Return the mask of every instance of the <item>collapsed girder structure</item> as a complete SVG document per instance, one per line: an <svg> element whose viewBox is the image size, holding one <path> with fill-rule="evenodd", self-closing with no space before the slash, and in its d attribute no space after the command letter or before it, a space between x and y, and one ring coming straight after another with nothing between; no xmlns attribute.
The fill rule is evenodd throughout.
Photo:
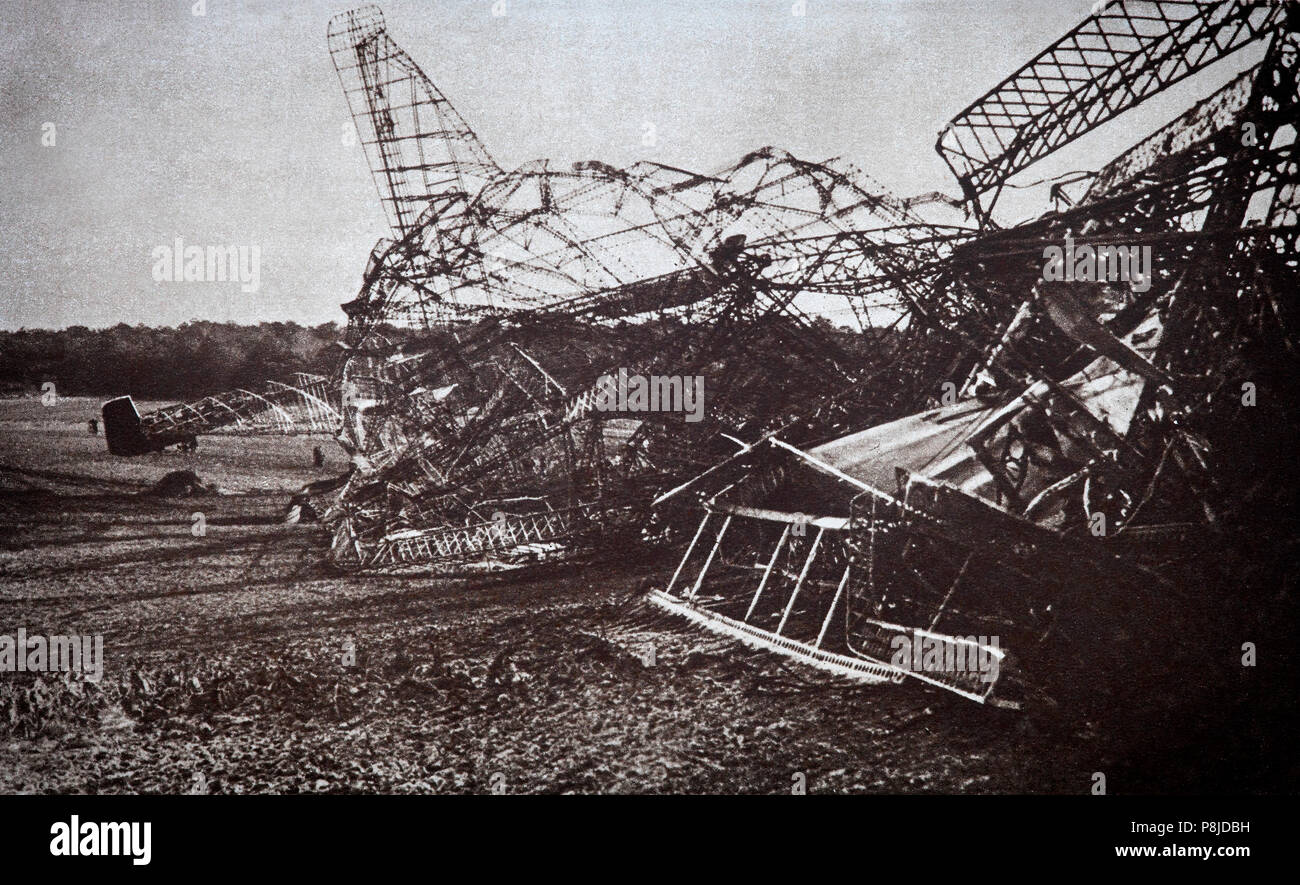
<svg viewBox="0 0 1300 885"><path fill-rule="evenodd" d="M756 150L731 167L707 176L646 161L621 170L592 160L563 168L542 160L503 172L450 104L388 35L379 10L367 7L334 17L329 28L329 46L390 221L391 233L375 247L358 298L348 303L348 358L343 369L344 443L358 468L333 509L338 562L355 566L536 557L579 549L620 526L637 533L653 495L779 426L796 439L845 431L857 415L894 414L928 395L927 381L979 353L910 319L930 293L917 267L937 266L962 236L960 229L936 229L849 163L803 161L773 147ZM604 384L627 375L678 388L675 410L607 409ZM704 400L694 415L680 397L697 378ZM887 383L881 371L908 364Z"/></svg>
<svg viewBox="0 0 1300 885"><path fill-rule="evenodd" d="M1115 0L1099 4L1092 15L955 117L941 133L936 146L957 177L968 203L981 220L988 220L994 204L1011 177L1092 130L1247 45L1271 36L1287 16L1287 3L1252 0L1143 0Z"/></svg>
<svg viewBox="0 0 1300 885"><path fill-rule="evenodd" d="M1298 4L1121 2L1103 8L956 118L936 145L952 167L983 230L954 236L945 256L908 264L908 289L928 292L910 315L979 354L935 407L809 447L773 434L662 496L664 507L699 500L705 512L673 578L649 596L654 604L708 629L861 682L917 678L983 703L1092 684L1080 673L1122 673L1127 659L1172 660L1200 634L1187 613L1212 604L1179 588L1202 579L1188 545L1232 545L1235 532L1259 549L1274 534L1283 550L1295 473L1276 453L1293 449L1300 431L1289 407L1297 370L1297 234L1300 230L1300 162L1295 155L1300 106L1297 84ZM1093 174L1071 179L1085 191L1063 209L1004 231L989 214L1000 192L1018 172L1189 74L1252 42L1264 47L1262 60ZM862 270L844 285L898 287L899 275ZM1070 273L1048 272L1048 258L1069 248ZM1129 260L1148 262L1137 277ZM998 682L1005 664L1017 675Z"/></svg>
<svg viewBox="0 0 1300 885"><path fill-rule="evenodd" d="M289 383L269 381L259 390L238 389L208 396L199 400L167 406L140 416L130 396L110 400L103 407L106 440L111 453L117 455L137 455L175 445L192 445L197 436L212 434L243 435L337 435L342 425L341 398L338 386L323 376L295 373Z"/></svg>

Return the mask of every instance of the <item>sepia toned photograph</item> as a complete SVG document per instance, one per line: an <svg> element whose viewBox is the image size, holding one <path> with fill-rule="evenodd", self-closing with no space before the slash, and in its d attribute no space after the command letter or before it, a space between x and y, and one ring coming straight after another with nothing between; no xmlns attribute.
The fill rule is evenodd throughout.
<svg viewBox="0 0 1300 885"><path fill-rule="evenodd" d="M1281 796L1297 792L1295 660L1300 496L1300 160L1300 3L1259 0L400 0L352 6L345 0L5 0L0 18L0 793L46 796L697 794L888 796ZM159 828L86 812L40 822L51 856L118 854L146 866ZM1179 857L1250 855L1250 823L1232 814L1186 831L1137 816L1122 831Z"/></svg>

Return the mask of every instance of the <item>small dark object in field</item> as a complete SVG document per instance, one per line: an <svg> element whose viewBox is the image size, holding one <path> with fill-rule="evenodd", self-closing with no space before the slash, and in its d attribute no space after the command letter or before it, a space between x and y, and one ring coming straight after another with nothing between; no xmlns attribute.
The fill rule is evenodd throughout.
<svg viewBox="0 0 1300 885"><path fill-rule="evenodd" d="M294 495L289 505L282 516L281 522L285 524L296 524L300 522L316 522L320 517L305 494L300 493Z"/></svg>
<svg viewBox="0 0 1300 885"><path fill-rule="evenodd" d="M168 473L164 476L148 490L147 494L165 497L187 497L197 495L211 494L212 490L204 484L192 470L176 470Z"/></svg>

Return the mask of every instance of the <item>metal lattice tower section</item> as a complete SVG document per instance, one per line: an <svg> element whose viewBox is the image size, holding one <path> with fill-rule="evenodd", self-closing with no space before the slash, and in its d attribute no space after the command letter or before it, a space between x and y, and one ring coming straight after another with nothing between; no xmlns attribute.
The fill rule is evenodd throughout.
<svg viewBox="0 0 1300 885"><path fill-rule="evenodd" d="M1287 15L1287 3L1250 0L1112 0L954 118L940 135L935 147L957 177L965 195L981 221L986 223L1006 181L1018 172L1129 109L1252 42L1269 34Z"/></svg>
<svg viewBox="0 0 1300 885"><path fill-rule="evenodd" d="M388 35L381 10L371 4L333 17L328 30L329 48L391 226L398 236L410 232L425 209L442 197L475 194L483 184L501 171L474 133L443 94L429 80L404 51Z"/></svg>

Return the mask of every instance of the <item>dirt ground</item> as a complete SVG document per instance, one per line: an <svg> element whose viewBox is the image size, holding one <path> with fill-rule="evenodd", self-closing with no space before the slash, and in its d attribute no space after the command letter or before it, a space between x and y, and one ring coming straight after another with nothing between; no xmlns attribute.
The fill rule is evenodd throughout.
<svg viewBox="0 0 1300 885"><path fill-rule="evenodd" d="M646 610L640 591L672 569L672 556L616 551L607 559L515 575L453 579L421 575L345 575L324 564L326 536L318 526L279 524L289 493L309 481L342 472L346 460L331 440L204 438L197 453L114 459L85 427L99 403L68 398L51 407L25 399L0 401L0 633L104 635L104 677L98 685L25 673L0 673L0 791L41 793L349 793L787 793L804 781L809 793L1088 793L1102 771L1110 793L1287 789L1295 773L1250 735L1220 742L1218 718L1164 711L1157 723L1135 710L1126 727L1076 720L1054 726L1011 711L989 710L922 685L856 687L702 633ZM223 492L177 498L147 494L163 474L186 468ZM1217 755L1233 776L1222 784L1197 774ZM319 443L328 455L325 469L311 467L311 448ZM202 513L206 532L195 534L195 513Z"/></svg>

